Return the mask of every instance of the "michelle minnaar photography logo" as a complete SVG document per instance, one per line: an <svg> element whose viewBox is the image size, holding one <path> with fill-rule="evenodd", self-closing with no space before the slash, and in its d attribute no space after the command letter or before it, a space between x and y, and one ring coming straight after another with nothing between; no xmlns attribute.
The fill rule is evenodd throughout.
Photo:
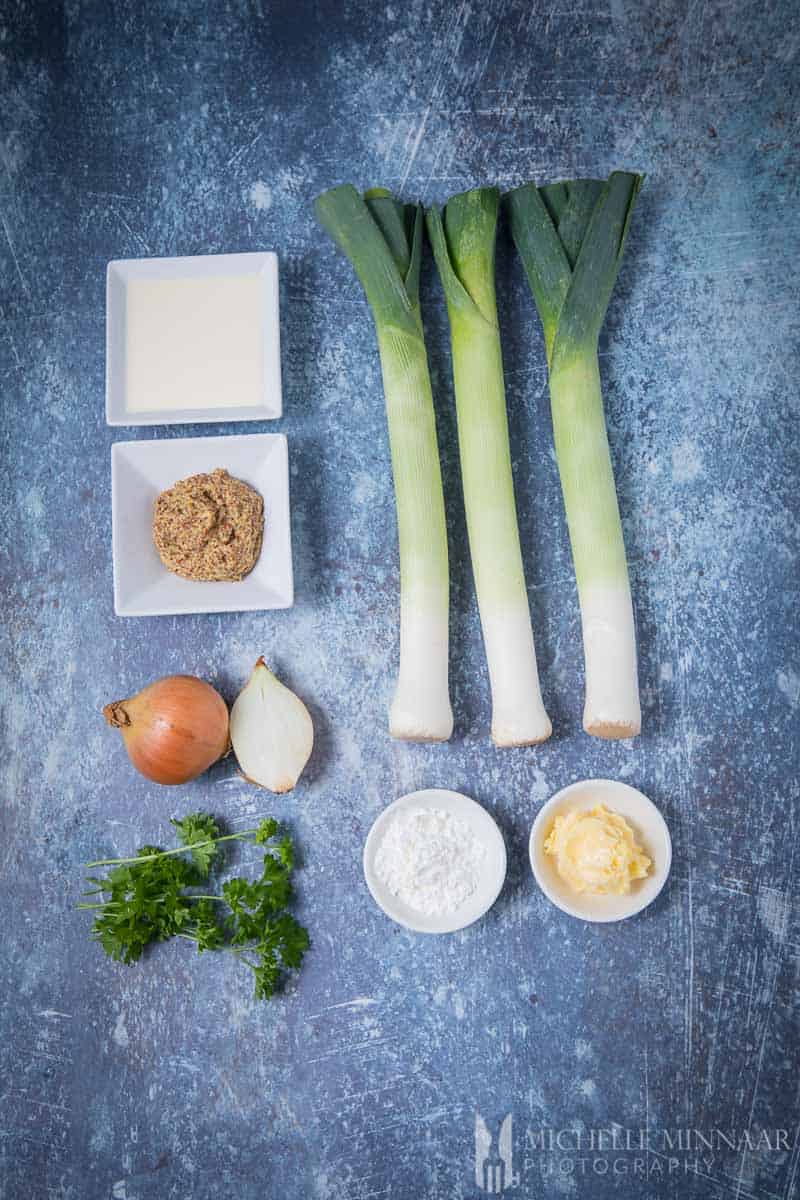
<svg viewBox="0 0 800 1200"><path fill-rule="evenodd" d="M508 1188L519 1185L519 1176L514 1177L513 1164L513 1131L512 1114L507 1114L499 1124L496 1130L479 1113L475 1113L475 1180L478 1187L483 1191L491 1195L498 1195Z"/></svg>
<svg viewBox="0 0 800 1200"><path fill-rule="evenodd" d="M745 1156L792 1155L796 1132L781 1128L738 1130L734 1129L681 1127L657 1129L629 1128L614 1124L607 1127L566 1126L561 1128L527 1126L518 1135L518 1143L515 1149L513 1118L511 1113L496 1121L475 1112L475 1182L480 1192L494 1196L532 1183L537 1178L626 1176L653 1185L693 1174L714 1183L721 1172L723 1179L732 1159L741 1165Z"/></svg>

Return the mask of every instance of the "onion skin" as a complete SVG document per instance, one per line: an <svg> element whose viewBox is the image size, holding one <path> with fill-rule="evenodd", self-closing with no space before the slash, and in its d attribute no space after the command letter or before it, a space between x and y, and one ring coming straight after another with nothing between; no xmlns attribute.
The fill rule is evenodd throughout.
<svg viewBox="0 0 800 1200"><path fill-rule="evenodd" d="M131 763L142 775L154 782L165 785L178 785L195 779L230 749L228 710L224 700L210 684L193 676L175 675L157 680L132 697L110 703L103 708L107 723L121 731Z"/></svg>

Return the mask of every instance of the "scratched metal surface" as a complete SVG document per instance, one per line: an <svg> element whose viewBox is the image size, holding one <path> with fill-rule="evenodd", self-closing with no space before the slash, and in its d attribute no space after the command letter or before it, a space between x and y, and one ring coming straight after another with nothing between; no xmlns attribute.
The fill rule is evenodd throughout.
<svg viewBox="0 0 800 1200"><path fill-rule="evenodd" d="M792 1197L798 1195L798 956L800 933L798 874L797 423L798 31L789 0L529 5L508 0L365 3L89 4L5 6L0 37L0 343L4 500L0 521L6 650L1 660L3 711L0 1195L65 1199L475 1197L474 1111L493 1129L511 1111L516 1194L538 1197ZM520 520L544 689L556 734L539 750L500 753L489 744L487 683L465 543L442 295L428 270L424 299L439 418L452 550L452 680L458 732L444 748L391 744L384 715L395 669L398 584L393 505L377 357L368 312L351 272L312 223L312 196L344 178L438 201L467 185L603 173L622 165L648 173L602 343L602 370L640 634L644 735L634 743L604 744L582 736L579 618L552 449L540 334L520 269L500 234L498 283ZM103 418L104 266L111 257L265 249L280 252L285 414L291 457L297 606L283 613L132 620L112 616L109 447L117 437L175 437L208 429L108 430ZM299 981L271 1005L252 1003L249 980L227 962L168 945L129 971L104 959L74 908L86 859L168 838L166 818L202 806L238 828L265 810L288 820L303 851L299 911L315 942ZM164 791L137 778L98 710L167 670L201 673L232 698L262 651L312 705L318 749L296 795L271 801L239 781L228 763L185 789ZM453 938L423 938L394 927L374 907L361 880L360 851L371 821L394 796L433 783L467 790L497 815L510 853L508 883L486 920ZM667 815L676 849L669 888L647 913L619 927L586 927L558 913L536 889L526 864L526 836L541 800L570 781L587 775L619 776L645 789ZM647 1152L578 1156L537 1150L537 1130L612 1128L651 1131ZM668 1155L662 1131L734 1132L705 1154Z"/></svg>

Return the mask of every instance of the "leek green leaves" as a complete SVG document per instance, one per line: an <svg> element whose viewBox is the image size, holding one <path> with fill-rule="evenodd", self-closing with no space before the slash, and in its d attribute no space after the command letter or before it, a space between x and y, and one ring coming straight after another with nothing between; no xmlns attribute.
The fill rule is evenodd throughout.
<svg viewBox="0 0 800 1200"><path fill-rule="evenodd" d="M511 191L506 198L512 235L523 263L543 326L548 363L551 372L577 352L594 350L618 272L631 215L642 181L642 176L625 172L614 172L606 183L589 179L538 187L531 183Z"/></svg>

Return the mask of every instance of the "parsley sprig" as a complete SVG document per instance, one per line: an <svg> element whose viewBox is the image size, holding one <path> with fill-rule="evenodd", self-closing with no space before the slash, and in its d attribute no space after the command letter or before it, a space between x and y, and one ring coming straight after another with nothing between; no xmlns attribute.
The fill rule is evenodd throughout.
<svg viewBox="0 0 800 1200"><path fill-rule="evenodd" d="M222 950L231 952L254 973L256 999L268 999L275 993L286 970L298 970L310 943L307 930L286 910L293 896L291 875L294 864L293 847L289 835L280 836L278 822L268 817L255 828L223 836L213 816L198 812L172 821L180 844L169 851L155 846L143 846L134 857L98 860L87 865L89 870L110 866L107 875L88 875L86 897L104 897L79 903L78 908L95 912L91 935L112 959L128 964L137 962L148 945L178 936L195 942L198 952ZM221 865L223 843L245 840L264 847L262 873L257 879L231 878L222 885L221 894L196 890L209 883L214 869Z"/></svg>

